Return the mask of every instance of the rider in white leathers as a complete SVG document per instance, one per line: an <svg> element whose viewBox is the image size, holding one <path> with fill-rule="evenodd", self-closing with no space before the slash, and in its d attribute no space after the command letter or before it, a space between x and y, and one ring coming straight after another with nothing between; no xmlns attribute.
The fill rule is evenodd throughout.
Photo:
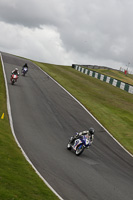
<svg viewBox="0 0 133 200"><path fill-rule="evenodd" d="M15 68L12 72L12 74L14 74L19 76L19 72L18 68Z"/></svg>
<svg viewBox="0 0 133 200"><path fill-rule="evenodd" d="M89 146L93 143L94 139L94 132L95 132L94 128L91 128L88 130L77 133L76 134L75 136L71 137L70 142L70 144L74 143L75 140L84 136L87 137L85 138L89 140Z"/></svg>
<svg viewBox="0 0 133 200"><path fill-rule="evenodd" d="M12 82L12 76L13 74L18 76L19 78L19 72L18 68L16 68L12 71L11 75L11 79L10 79ZM17 82L17 79L16 80Z"/></svg>

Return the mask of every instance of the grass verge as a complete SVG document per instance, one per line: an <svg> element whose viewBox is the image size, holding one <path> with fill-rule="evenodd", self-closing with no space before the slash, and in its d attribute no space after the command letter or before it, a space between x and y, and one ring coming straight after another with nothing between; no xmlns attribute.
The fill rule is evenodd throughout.
<svg viewBox="0 0 133 200"><path fill-rule="evenodd" d="M34 62L45 71L65 88L85 106L101 123L127 150L133 154L133 95L129 93L111 85L94 78L81 73L81 72L75 70L70 66L63 66ZM117 74L114 75L117 77Z"/></svg>
<svg viewBox="0 0 133 200"><path fill-rule="evenodd" d="M15 141L10 128L7 110L6 105L6 95L3 75L1 63L0 61L0 199L3 200L56 200L58 199L44 183L38 176L30 165L25 159ZM1 117L4 112L4 119L1 119Z"/></svg>

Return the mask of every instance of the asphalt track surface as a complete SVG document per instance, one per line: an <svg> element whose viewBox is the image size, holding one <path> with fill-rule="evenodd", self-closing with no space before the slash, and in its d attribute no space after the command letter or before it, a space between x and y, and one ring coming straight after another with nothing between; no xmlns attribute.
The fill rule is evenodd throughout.
<svg viewBox="0 0 133 200"><path fill-rule="evenodd" d="M8 54L2 53L8 85L11 108L11 111L15 133L18 140L23 149L35 167L56 192L65 200L133 200L133 158L119 146L99 124L78 103L51 79L31 62ZM95 143L78 158L73 152L67 150L66 147L69 137L73 135L77 131L87 130L90 126L95 128ZM13 87L10 82L10 75L12 70L16 67L21 71L21 67L26 61L29 66L29 73L24 77L20 76L18 81Z"/></svg>

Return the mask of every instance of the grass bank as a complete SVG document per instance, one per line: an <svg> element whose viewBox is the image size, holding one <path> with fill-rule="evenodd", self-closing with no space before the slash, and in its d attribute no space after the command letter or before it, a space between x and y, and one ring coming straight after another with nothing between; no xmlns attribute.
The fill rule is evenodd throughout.
<svg viewBox="0 0 133 200"><path fill-rule="evenodd" d="M6 105L6 95L3 74L1 65L1 61L0 64L0 200L56 200L58 199L44 183L38 176L34 171L33 169L25 159L22 154L15 141L11 132ZM1 119L1 117L4 112L4 119Z"/></svg>
<svg viewBox="0 0 133 200"><path fill-rule="evenodd" d="M57 81L65 88L85 106L101 123L127 150L133 154L133 95L129 93L111 85L94 78L81 73L81 72L75 70L70 66L63 66L34 62ZM115 75L117 78L117 71Z"/></svg>

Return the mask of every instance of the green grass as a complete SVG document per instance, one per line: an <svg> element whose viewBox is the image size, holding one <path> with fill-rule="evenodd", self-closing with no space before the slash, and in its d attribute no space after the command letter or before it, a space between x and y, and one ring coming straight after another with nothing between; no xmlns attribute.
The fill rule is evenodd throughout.
<svg viewBox="0 0 133 200"><path fill-rule="evenodd" d="M0 64L0 200L56 200L58 199L44 183L35 172L28 162L25 159L15 141L10 128L7 110L6 105L6 97L5 88L2 70L1 63ZM2 120L1 117L4 112L5 116Z"/></svg>
<svg viewBox="0 0 133 200"><path fill-rule="evenodd" d="M35 62L39 66L57 81L65 88L85 106L101 123L127 150L133 154L133 95L129 93L111 85L94 78L81 73L81 72L77 71L70 66L61 66ZM114 71L114 76L117 77L118 73L117 71ZM126 79L122 78L123 82Z"/></svg>

